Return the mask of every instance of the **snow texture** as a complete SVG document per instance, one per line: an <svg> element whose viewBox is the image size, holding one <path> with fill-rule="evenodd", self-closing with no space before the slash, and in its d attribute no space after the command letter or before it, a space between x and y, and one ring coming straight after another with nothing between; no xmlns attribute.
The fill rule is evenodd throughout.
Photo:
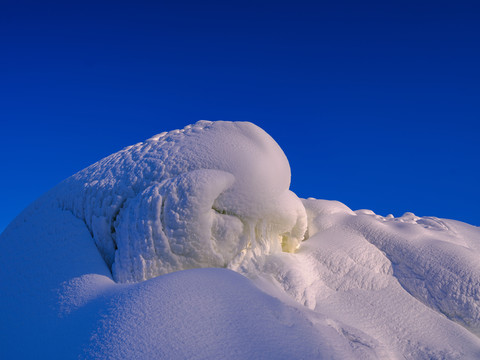
<svg viewBox="0 0 480 360"><path fill-rule="evenodd" d="M480 229L457 221L406 214L398 218L377 215L369 210L353 211L341 202L300 198L290 191L290 168L284 153L269 135L251 123L201 121L184 129L163 133L111 155L62 182L23 211L0 236L0 358L153 359L480 359Z"/></svg>
<svg viewBox="0 0 480 360"><path fill-rule="evenodd" d="M171 272L190 268L235 266L253 255L281 251L282 246L289 251L294 251L304 236L306 229L306 213L300 200L290 191L290 168L284 153L272 138L252 123L215 122L201 121L192 126L155 136L145 142L131 146L102 160L68 179L55 190L61 207L70 211L85 222L106 262L111 268L115 280L119 282L137 282Z"/></svg>

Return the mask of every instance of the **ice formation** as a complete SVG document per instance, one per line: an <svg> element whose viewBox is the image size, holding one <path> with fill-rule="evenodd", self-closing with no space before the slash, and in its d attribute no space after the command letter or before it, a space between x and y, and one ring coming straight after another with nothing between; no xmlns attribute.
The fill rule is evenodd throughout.
<svg viewBox="0 0 480 360"><path fill-rule="evenodd" d="M301 201L290 190L290 168L286 157L276 142L260 128L249 122L218 122L200 121L183 129L157 135L144 142L128 147L96 163L65 181L57 190L62 208L69 210L86 223L106 263L111 267L114 278L120 282L136 282L178 270L203 267L238 267L247 259L261 254L280 251L294 251L303 239L306 229L306 213Z"/></svg>
<svg viewBox="0 0 480 360"><path fill-rule="evenodd" d="M239 359L471 359L480 358L480 229L458 221L405 214L400 217L380 216L369 210L354 211L338 201L300 199L289 190L290 168L284 153L269 135L251 123L201 121L185 128L158 135L114 154L67 179L24 210L0 236L0 358L123 359L179 358L200 359L224 358Z"/></svg>

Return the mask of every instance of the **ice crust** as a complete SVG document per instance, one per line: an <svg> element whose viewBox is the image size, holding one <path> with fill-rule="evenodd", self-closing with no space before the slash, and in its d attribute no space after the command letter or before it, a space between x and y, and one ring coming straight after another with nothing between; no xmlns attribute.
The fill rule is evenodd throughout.
<svg viewBox="0 0 480 360"><path fill-rule="evenodd" d="M24 210L0 236L0 358L125 359L259 359L480 359L480 229L457 221L404 213L403 217L381 216L368 209L354 211L338 201L299 198L289 190L290 168L283 151L267 133L251 123L214 122L202 121L182 129L160 134L110 156L67 179Z"/></svg>

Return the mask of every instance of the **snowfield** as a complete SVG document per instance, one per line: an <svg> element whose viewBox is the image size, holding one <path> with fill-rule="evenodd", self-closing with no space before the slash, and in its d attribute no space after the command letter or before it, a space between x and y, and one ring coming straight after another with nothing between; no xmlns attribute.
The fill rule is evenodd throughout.
<svg viewBox="0 0 480 360"><path fill-rule="evenodd" d="M270 136L252 123L200 121L185 128L161 134L117 152L70 177L26 208L0 236L0 359L430 359L480 359L480 229L457 221L406 214L398 218L377 215L368 210L353 211L338 201L299 199L290 189L290 166L282 150Z"/></svg>

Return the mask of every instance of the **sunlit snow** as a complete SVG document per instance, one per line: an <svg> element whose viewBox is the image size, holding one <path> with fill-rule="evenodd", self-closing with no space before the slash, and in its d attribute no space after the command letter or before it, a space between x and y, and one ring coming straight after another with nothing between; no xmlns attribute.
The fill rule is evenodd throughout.
<svg viewBox="0 0 480 360"><path fill-rule="evenodd" d="M298 198L290 189L290 166L282 150L270 136L252 123L200 121L183 129L166 132L119 151L70 177L25 209L0 236L0 330L1 358L172 359L469 359L480 358L480 229L457 221L406 214L398 218L377 215L367 209L354 211L337 201Z"/></svg>

